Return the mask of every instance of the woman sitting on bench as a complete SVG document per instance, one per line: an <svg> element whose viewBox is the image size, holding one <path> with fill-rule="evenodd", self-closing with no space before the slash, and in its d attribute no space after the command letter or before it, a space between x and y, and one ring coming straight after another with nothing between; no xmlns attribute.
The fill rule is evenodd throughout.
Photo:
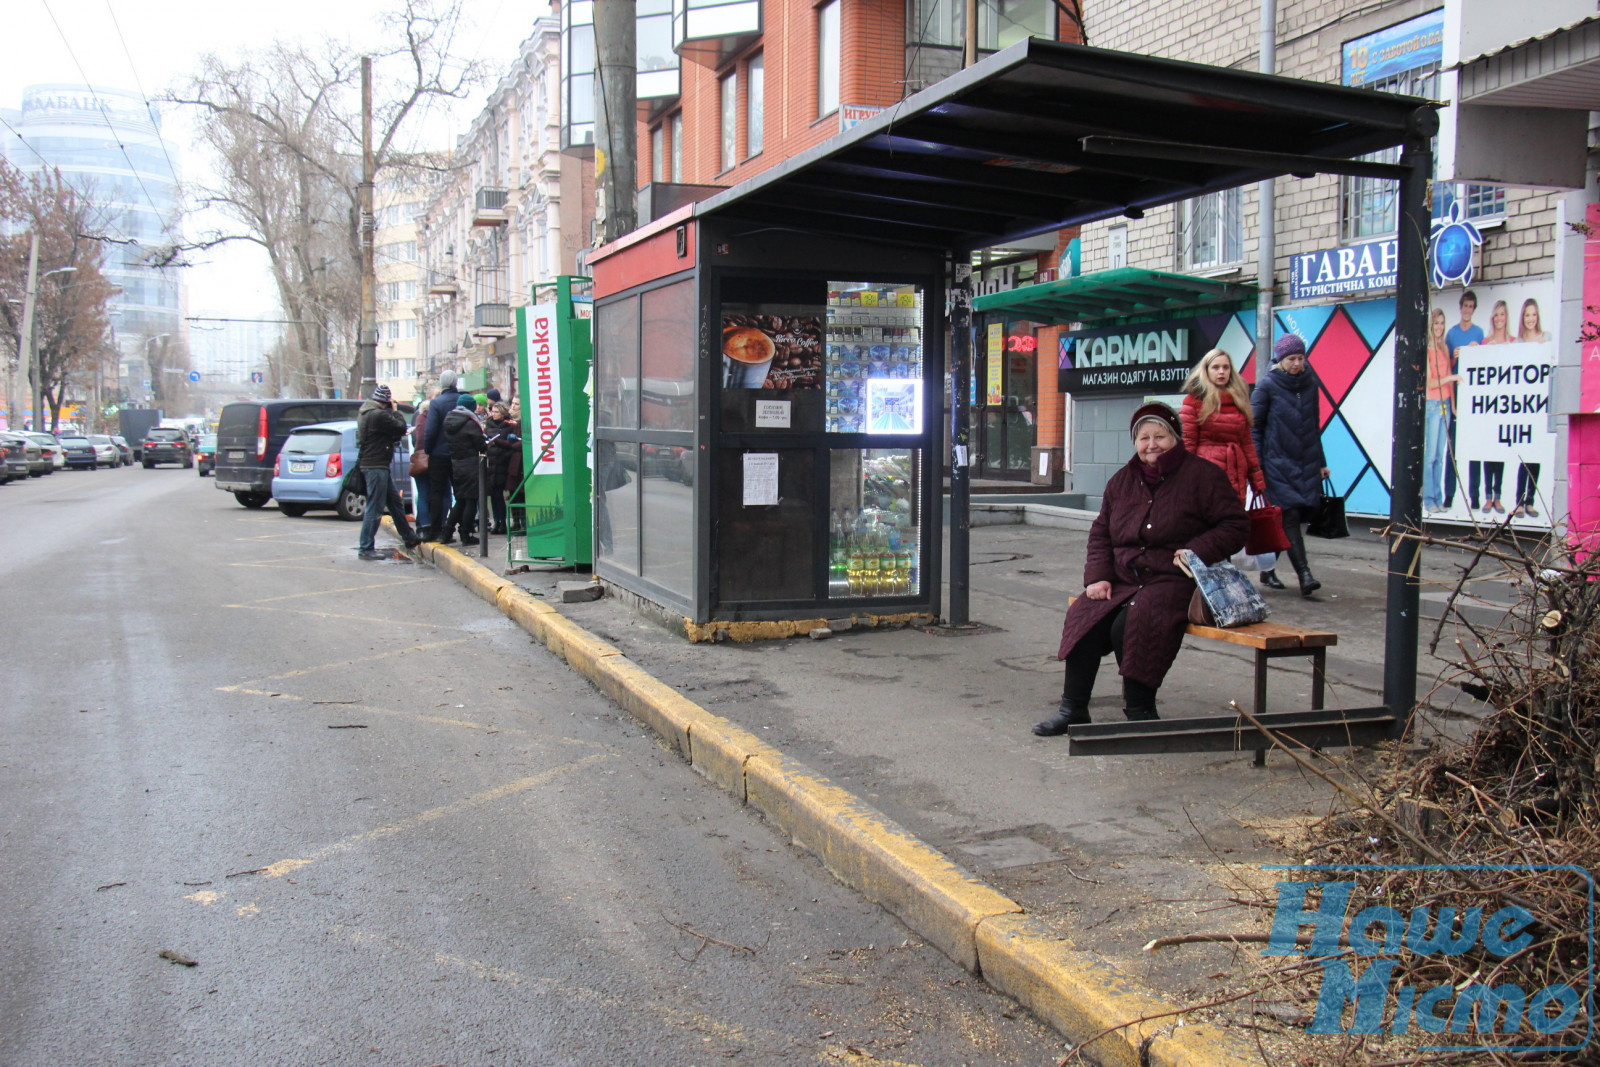
<svg viewBox="0 0 1600 1067"><path fill-rule="evenodd" d="M1196 584L1177 565L1178 550L1191 549L1208 565L1224 560L1245 545L1250 522L1226 475L1219 467L1185 450L1178 415L1164 404L1150 403L1135 411L1130 425L1136 455L1107 482L1100 511L1089 532L1084 593L1067 610L1058 656L1066 661L1064 693L1057 715L1033 727L1039 736L1056 736L1090 720L1088 705L1101 658L1114 651L1122 678L1126 717L1130 720L1157 719L1155 695L1179 650L1187 623L1187 607Z"/></svg>

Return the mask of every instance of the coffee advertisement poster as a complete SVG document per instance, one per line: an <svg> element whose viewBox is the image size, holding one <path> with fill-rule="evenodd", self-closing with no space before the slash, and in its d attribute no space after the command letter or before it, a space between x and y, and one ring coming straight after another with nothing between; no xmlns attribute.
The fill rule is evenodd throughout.
<svg viewBox="0 0 1600 1067"><path fill-rule="evenodd" d="M824 317L819 307L761 304L740 305L728 304L723 307L721 345L724 371L723 388L779 390L821 389L823 385Z"/></svg>

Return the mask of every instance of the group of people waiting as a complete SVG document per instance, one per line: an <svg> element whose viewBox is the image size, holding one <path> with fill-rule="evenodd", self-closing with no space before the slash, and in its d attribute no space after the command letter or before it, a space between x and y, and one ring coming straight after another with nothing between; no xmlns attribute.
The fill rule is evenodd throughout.
<svg viewBox="0 0 1600 1067"><path fill-rule="evenodd" d="M521 522L508 523L508 495L515 504L522 480L521 432L516 403L506 404L497 388L478 395L459 390L456 372L447 369L441 373L438 389L408 428L387 386L379 385L357 415L358 448L369 504L363 519L358 552L362 559L388 558L375 550L375 533L382 514L387 510L408 550L427 540L442 543L480 544L477 523L479 504L479 457L487 457L487 489L492 519L488 534L505 535ZM415 532L409 524L397 489L389 479L389 466L397 444L408 432L412 435L414 457L413 472L418 482Z"/></svg>
<svg viewBox="0 0 1600 1067"><path fill-rule="evenodd" d="M1057 714L1033 727L1038 736L1057 736L1091 720L1088 705L1102 657L1114 653L1122 680L1125 717L1133 721L1157 718L1156 695L1182 644L1194 582L1181 566L1180 552L1189 550L1211 566L1243 550L1251 527L1245 506L1250 489L1281 509L1289 554L1303 596L1309 597L1321 586L1308 567L1302 529L1320 503L1326 468L1320 440L1319 381L1307 362L1304 340L1290 333L1275 343L1270 367L1250 394L1224 350L1209 351L1187 378L1181 414L1160 402L1136 409L1129 425L1135 454L1106 484L1099 513L1089 530L1084 592L1067 610L1058 654L1065 662L1064 691ZM1283 590L1273 556L1260 559L1262 585Z"/></svg>

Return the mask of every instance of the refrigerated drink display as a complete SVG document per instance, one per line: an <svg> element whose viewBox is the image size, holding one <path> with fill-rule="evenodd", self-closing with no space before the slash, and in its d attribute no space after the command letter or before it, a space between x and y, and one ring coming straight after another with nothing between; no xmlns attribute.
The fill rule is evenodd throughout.
<svg viewBox="0 0 1600 1067"><path fill-rule="evenodd" d="M918 584L920 522L917 503L917 451L909 449L835 449L832 454L836 478L833 503L846 505L834 509L830 518L829 595L830 599L905 596L917 594Z"/></svg>
<svg viewBox="0 0 1600 1067"><path fill-rule="evenodd" d="M915 286L867 283L829 282L824 361L824 372L827 395L827 431L839 433L866 432L867 382L874 379L921 381L923 351L921 334L923 293Z"/></svg>

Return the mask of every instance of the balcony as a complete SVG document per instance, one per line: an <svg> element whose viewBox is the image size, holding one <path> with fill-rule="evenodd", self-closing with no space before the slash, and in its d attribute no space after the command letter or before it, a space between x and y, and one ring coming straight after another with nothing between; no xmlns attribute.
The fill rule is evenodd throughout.
<svg viewBox="0 0 1600 1067"><path fill-rule="evenodd" d="M459 282L448 269L443 271L428 270L429 281L427 291L430 296L449 296L454 297L459 291Z"/></svg>
<svg viewBox="0 0 1600 1067"><path fill-rule="evenodd" d="M474 306L473 333L480 338L495 338L511 336L512 328L512 319L510 305L502 303L481 303Z"/></svg>
<svg viewBox="0 0 1600 1067"><path fill-rule="evenodd" d="M476 227L481 226L496 226L506 223L508 219L507 207L508 191L503 188L485 188L477 190L472 225Z"/></svg>
<svg viewBox="0 0 1600 1067"><path fill-rule="evenodd" d="M762 6L760 0L673 0L672 21L672 48L681 58L707 66L716 67L726 62L760 37L762 30Z"/></svg>

